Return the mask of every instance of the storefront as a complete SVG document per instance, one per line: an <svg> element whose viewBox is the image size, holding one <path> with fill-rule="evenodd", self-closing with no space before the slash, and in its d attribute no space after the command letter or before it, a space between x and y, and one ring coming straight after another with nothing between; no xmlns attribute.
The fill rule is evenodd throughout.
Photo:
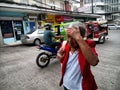
<svg viewBox="0 0 120 90"><path fill-rule="evenodd" d="M13 42L21 39L21 35L24 34L22 22L21 20L2 20L0 21L1 25L1 29L2 35L4 41L4 45L6 43L12 43Z"/></svg>
<svg viewBox="0 0 120 90"><path fill-rule="evenodd" d="M42 21L42 26L46 23L52 23L53 25L56 24L55 18L55 14L44 14L47 16L43 18Z"/></svg>
<svg viewBox="0 0 120 90"><path fill-rule="evenodd" d="M35 14L28 14L28 19L29 31L36 30L38 27L38 16Z"/></svg>
<svg viewBox="0 0 120 90"><path fill-rule="evenodd" d="M15 42L21 39L21 35L24 34L24 26L23 28L24 24L23 26L24 21L23 18L24 14L20 13L12 12L1 12L0 15L0 25L1 35L0 36L2 37L2 41L1 41L3 44L4 45Z"/></svg>

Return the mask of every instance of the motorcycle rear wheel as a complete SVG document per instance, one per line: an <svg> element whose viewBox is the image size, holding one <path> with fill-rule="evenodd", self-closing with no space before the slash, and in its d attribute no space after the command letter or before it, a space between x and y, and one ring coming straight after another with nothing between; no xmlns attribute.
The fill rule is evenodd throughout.
<svg viewBox="0 0 120 90"><path fill-rule="evenodd" d="M40 67L42 68L47 67L50 62L50 58L48 54L46 53L41 53L37 56L36 60L36 64Z"/></svg>

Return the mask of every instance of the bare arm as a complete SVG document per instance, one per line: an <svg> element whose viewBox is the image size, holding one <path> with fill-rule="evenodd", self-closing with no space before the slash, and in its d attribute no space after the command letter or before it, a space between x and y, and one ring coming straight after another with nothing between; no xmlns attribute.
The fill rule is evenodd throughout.
<svg viewBox="0 0 120 90"><path fill-rule="evenodd" d="M98 64L99 60L97 56L93 53L91 49L87 44L82 38L78 38L80 39L76 40L82 52L89 64L93 65L94 66Z"/></svg>
<svg viewBox="0 0 120 90"><path fill-rule="evenodd" d="M57 58L61 63L63 59L65 53L63 48L60 48L57 53Z"/></svg>
<svg viewBox="0 0 120 90"><path fill-rule="evenodd" d="M55 39L64 38L64 37L65 36L61 35L56 36L58 35L54 36Z"/></svg>

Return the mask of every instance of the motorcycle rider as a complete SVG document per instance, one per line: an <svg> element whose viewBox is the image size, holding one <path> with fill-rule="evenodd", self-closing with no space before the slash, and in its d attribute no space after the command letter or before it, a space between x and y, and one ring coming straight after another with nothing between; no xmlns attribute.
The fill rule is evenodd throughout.
<svg viewBox="0 0 120 90"><path fill-rule="evenodd" d="M45 28L46 30L44 32L44 41L46 45L57 50L58 50L60 46L60 42L56 42L51 39L56 38L60 38L60 36L56 36L56 35L52 33L52 24L51 23L47 23L45 24Z"/></svg>

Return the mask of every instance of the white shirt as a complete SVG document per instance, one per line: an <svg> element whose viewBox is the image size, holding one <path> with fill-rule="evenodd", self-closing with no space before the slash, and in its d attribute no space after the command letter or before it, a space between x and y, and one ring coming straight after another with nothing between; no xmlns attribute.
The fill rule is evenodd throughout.
<svg viewBox="0 0 120 90"><path fill-rule="evenodd" d="M63 78L63 84L67 89L72 90L82 90L82 78L83 78L80 70L80 66L78 60L78 50L76 50L73 54L70 52L69 51L69 56L66 68L66 70L65 74Z"/></svg>

